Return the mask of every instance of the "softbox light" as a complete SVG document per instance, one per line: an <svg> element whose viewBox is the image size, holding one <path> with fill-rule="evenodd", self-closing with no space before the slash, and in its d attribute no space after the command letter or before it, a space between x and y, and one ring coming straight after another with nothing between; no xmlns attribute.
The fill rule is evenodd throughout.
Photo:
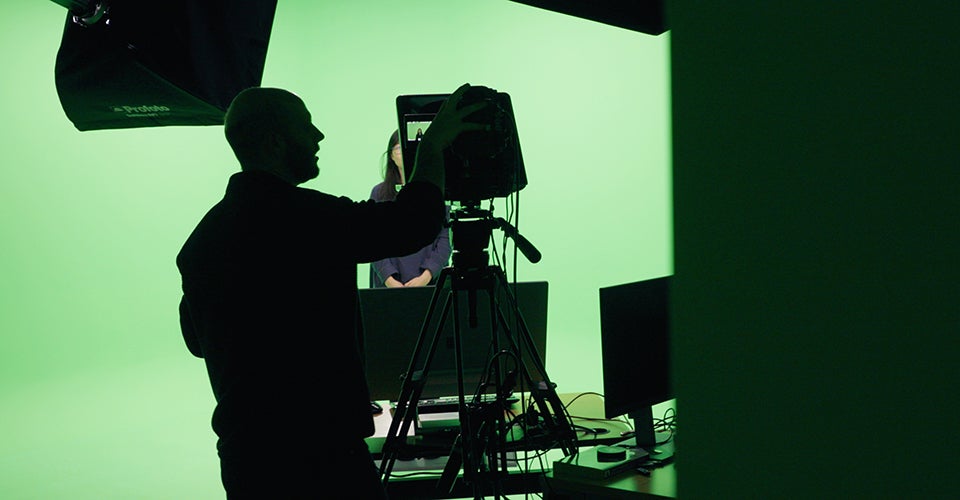
<svg viewBox="0 0 960 500"><path fill-rule="evenodd" d="M74 22L74 13L68 13L55 67L56 87L63 109L78 131L183 125L222 125L225 112L233 98L244 88L260 86L277 0L179 0L162 2L143 0L112 0L107 14L97 23L90 25Z"/></svg>

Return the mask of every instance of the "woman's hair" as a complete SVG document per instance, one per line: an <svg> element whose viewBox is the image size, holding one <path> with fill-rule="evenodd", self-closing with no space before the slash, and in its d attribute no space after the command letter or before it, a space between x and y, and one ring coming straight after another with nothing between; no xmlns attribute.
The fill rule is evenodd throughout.
<svg viewBox="0 0 960 500"><path fill-rule="evenodd" d="M376 189L375 197L378 201L391 200L395 199L397 191L395 187L401 183L399 167L393 160L391 154L392 148L399 143L399 131L394 131L391 135L388 142L388 148L384 154L386 159L383 169L382 175L384 182L378 185Z"/></svg>

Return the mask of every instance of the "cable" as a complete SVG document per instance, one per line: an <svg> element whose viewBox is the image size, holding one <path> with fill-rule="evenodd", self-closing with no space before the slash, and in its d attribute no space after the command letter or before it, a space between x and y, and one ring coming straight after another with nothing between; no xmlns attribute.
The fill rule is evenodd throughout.
<svg viewBox="0 0 960 500"><path fill-rule="evenodd" d="M673 407L669 407L664 412L663 416L660 418L655 418L653 422L655 432L656 431L665 432L669 433L668 437L664 440L656 444L661 445L670 442L673 438L677 428L676 415L676 411Z"/></svg>
<svg viewBox="0 0 960 500"><path fill-rule="evenodd" d="M603 394L598 392L588 391L587 392L583 392L579 394L569 401L565 406L565 408L569 408L570 405L582 397L589 395L594 395L603 398Z"/></svg>

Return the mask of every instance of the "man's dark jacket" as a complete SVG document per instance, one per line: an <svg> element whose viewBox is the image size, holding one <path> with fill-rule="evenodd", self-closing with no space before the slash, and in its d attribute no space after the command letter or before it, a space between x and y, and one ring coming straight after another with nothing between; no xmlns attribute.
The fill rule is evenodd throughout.
<svg viewBox="0 0 960 500"><path fill-rule="evenodd" d="M430 183L410 182L393 203L358 202L294 186L263 172L239 172L230 178L225 195L202 219L182 247L176 261L182 277L181 328L190 352L204 359L217 404L212 419L221 458L228 458L267 443L306 447L341 439L346 443L371 435L374 430L358 340L357 264L415 251L432 241L444 220L442 192Z"/></svg>

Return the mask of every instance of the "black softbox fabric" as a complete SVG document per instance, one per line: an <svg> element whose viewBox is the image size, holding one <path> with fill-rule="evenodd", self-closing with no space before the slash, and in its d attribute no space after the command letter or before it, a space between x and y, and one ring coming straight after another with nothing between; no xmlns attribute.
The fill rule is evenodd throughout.
<svg viewBox="0 0 960 500"><path fill-rule="evenodd" d="M65 113L79 131L179 125L222 125L225 111L236 94L247 87L260 86L277 0L180 0L159 2L143 0L113 0L108 17L90 26L82 26L72 21L72 14L68 14L56 62L55 77L58 94Z"/></svg>
<svg viewBox="0 0 960 500"><path fill-rule="evenodd" d="M512 0L514 2L594 21L651 35L659 35L668 30L664 9L664 0Z"/></svg>

